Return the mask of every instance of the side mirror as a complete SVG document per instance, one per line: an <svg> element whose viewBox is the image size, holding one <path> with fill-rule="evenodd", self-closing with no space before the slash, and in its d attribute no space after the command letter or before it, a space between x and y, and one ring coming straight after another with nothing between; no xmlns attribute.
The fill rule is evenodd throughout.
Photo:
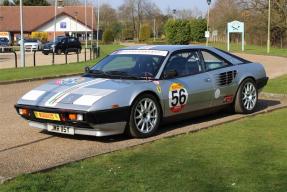
<svg viewBox="0 0 287 192"><path fill-rule="evenodd" d="M176 78L174 77L178 76L178 74L176 70L170 70L165 72L164 73L164 79L167 79Z"/></svg>
<svg viewBox="0 0 287 192"><path fill-rule="evenodd" d="M90 71L90 67L86 66L84 69L85 73L89 73Z"/></svg>

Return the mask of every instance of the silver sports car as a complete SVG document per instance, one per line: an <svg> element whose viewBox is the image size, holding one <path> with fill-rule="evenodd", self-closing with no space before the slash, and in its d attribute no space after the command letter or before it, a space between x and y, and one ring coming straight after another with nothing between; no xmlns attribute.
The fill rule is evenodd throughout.
<svg viewBox="0 0 287 192"><path fill-rule="evenodd" d="M114 52L100 61L91 68L86 68L82 76L53 80L26 93L15 106L19 115L29 121L30 126L53 132L73 135L78 134L82 135L103 136L126 133L134 137L148 137L154 135L161 123L167 120L183 117L189 117L194 114L224 107L232 108L237 113L253 113L257 103L259 91L267 84L268 78L262 65L245 60L227 52L212 47L196 46L167 46L140 46L121 49Z"/></svg>

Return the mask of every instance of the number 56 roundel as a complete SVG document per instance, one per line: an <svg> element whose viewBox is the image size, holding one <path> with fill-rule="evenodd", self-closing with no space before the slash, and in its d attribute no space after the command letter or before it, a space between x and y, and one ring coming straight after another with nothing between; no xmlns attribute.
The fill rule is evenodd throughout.
<svg viewBox="0 0 287 192"><path fill-rule="evenodd" d="M182 84L178 83L172 83L169 89L169 106L171 111L176 113L182 111L182 110L186 104L188 100L188 93L187 91Z"/></svg>

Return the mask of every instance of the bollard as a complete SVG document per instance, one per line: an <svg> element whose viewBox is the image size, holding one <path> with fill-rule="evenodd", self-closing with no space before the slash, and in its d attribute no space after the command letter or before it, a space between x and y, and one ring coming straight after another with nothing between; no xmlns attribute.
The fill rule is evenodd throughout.
<svg viewBox="0 0 287 192"><path fill-rule="evenodd" d="M65 51L65 62L67 65L67 59L68 51Z"/></svg>
<svg viewBox="0 0 287 192"><path fill-rule="evenodd" d="M15 68L19 67L17 65L17 54L14 50L13 52L15 57Z"/></svg>
<svg viewBox="0 0 287 192"><path fill-rule="evenodd" d="M55 63L55 54L53 50L52 55L52 65L56 64Z"/></svg>
<svg viewBox="0 0 287 192"><path fill-rule="evenodd" d="M90 52L90 60L92 60L92 48L89 48Z"/></svg>
<svg viewBox="0 0 287 192"><path fill-rule="evenodd" d="M33 62L35 68L36 65L36 51L34 51L33 58Z"/></svg>
<svg viewBox="0 0 287 192"><path fill-rule="evenodd" d="M86 47L85 49L85 63L86 61Z"/></svg>
<svg viewBox="0 0 287 192"><path fill-rule="evenodd" d="M77 61L79 64L79 52L77 52Z"/></svg>

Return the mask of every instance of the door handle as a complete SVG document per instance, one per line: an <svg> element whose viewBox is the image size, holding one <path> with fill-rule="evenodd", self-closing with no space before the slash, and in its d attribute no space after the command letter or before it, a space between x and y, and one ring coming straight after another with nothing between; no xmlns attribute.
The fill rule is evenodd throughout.
<svg viewBox="0 0 287 192"><path fill-rule="evenodd" d="M205 78L204 81L207 82L211 82L211 78Z"/></svg>

